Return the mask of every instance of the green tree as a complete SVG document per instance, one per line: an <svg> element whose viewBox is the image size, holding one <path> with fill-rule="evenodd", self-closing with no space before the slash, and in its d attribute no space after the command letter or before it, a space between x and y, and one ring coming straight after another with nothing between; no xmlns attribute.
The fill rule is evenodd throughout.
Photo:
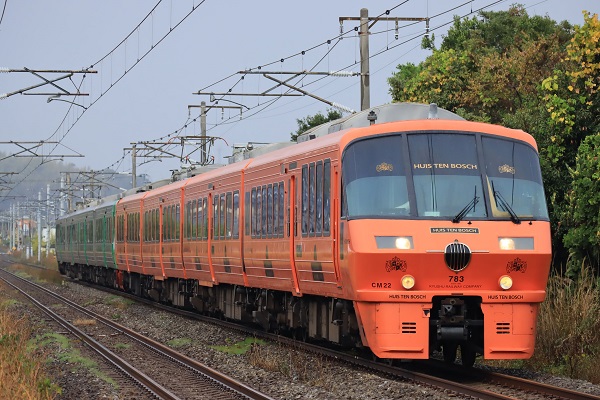
<svg viewBox="0 0 600 400"><path fill-rule="evenodd" d="M388 80L393 101L409 101L425 103L435 102L440 106L474 120L505 124L505 118L513 118L515 112L525 107L531 108L540 102L538 93L540 82L550 75L561 58L571 33L571 26L566 22L559 24L546 17L529 17L522 6L513 6L508 11L490 12L481 12L478 18L462 20L457 16L438 50L434 50L431 56L417 66L410 63L398 66L398 71Z"/></svg>
<svg viewBox="0 0 600 400"><path fill-rule="evenodd" d="M568 220L570 227L564 238L565 244L569 250L571 258L568 272L572 275L576 275L585 260L596 268L600 267L600 133L591 136L587 136L579 147L576 159L576 168L572 171L573 179L572 189L569 193L569 201Z"/></svg>
<svg viewBox="0 0 600 400"><path fill-rule="evenodd" d="M560 63L542 84L543 96L549 121L544 152L547 163L556 168L549 173L559 179L563 178L562 193L566 194L559 210L560 231L565 233L564 242L572 261L569 265L571 275L578 272L584 257L599 269L600 265L598 246L598 210L595 197L598 192L598 141L597 136L600 132L600 57L600 50L597 44L600 39L600 25L597 14L584 13L584 25L577 26ZM566 167L571 174L557 174L557 171L564 171ZM572 180L573 184L568 186L564 183ZM586 190L596 190L590 194Z"/></svg>
<svg viewBox="0 0 600 400"><path fill-rule="evenodd" d="M317 126L325 123L331 121L342 118L341 112L331 109L327 109L327 115L325 115L320 112L312 116L308 116L302 119L297 119L298 128L296 132L291 134L291 141L297 141L298 136L310 129Z"/></svg>
<svg viewBox="0 0 600 400"><path fill-rule="evenodd" d="M572 178L568 169L574 166L575 154L581 138L570 143L557 137L562 135L563 127L552 121L547 90L541 83L549 77L557 75L557 71L563 71L562 75L558 74L557 82L551 81L547 85L565 88L557 92L558 98L563 99L568 90L566 71L573 70L573 65L566 64L567 48L573 46L574 28L567 22L558 23L547 17L534 16L530 17L522 6L516 5L505 11L481 12L477 18L465 19L455 18L454 23L438 50L434 50L430 57L418 65L408 64L398 66L398 70L389 80L391 94L394 101L433 102L470 120L494 123L517 129L522 129L532 134L537 141L553 230L554 253L559 263L565 262L568 253L563 246L562 236L568 231L564 220L568 204L566 196ZM590 35L576 42L595 46L594 35Z"/></svg>

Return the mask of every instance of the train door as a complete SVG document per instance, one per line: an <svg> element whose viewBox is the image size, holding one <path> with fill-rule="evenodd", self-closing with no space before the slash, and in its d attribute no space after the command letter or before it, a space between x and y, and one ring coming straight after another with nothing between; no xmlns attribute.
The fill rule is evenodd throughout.
<svg viewBox="0 0 600 400"><path fill-rule="evenodd" d="M290 264L292 271L294 290L296 294L300 294L300 290L295 257L295 238L297 231L297 219L296 190L296 176L292 174L288 181L287 204L288 205L286 213L287 217L287 229L286 229L289 241L289 252Z"/></svg>

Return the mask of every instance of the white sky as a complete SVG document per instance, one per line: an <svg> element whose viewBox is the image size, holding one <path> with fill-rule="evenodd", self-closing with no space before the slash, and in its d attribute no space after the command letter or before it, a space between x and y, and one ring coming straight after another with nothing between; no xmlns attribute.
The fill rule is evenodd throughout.
<svg viewBox="0 0 600 400"><path fill-rule="evenodd" d="M360 70L358 39L352 34L334 46L336 41L306 52L304 56L288 57L337 37L340 33L339 16L359 16L361 8L368 7L370 16L376 16L401 4L401 0L358 1L337 0L290 2L284 1L227 1L207 0L103 96L98 97L154 43L201 0L164 0L150 19L109 58L92 67L100 73L87 77L81 90L91 95L78 101L89 109L82 115L83 108L75 107L60 129L70 104L58 101L47 102L48 96L15 95L0 101L0 141L62 140L65 147L56 148L53 154L81 154L86 157L65 159L79 166L99 170L119 161L130 143L158 139L176 131L188 121L188 106L204 100L210 105L209 97L191 94L241 70L264 65L282 58L287 60L262 68L269 71L298 71L312 68L316 71ZM8 1L0 28L0 67L15 69L79 69L88 67L106 55L125 38L150 11L158 1L87 0L0 0L0 9ZM208 135L222 137L211 154L223 164L234 143L287 141L297 128L296 119L327 110L327 105L306 96L282 98L267 108L257 107L273 98L232 96L226 98L249 107L241 121L235 111L210 110L208 114ZM370 42L371 55L387 48L391 49L371 59L371 107L390 102L387 81L398 64L422 61L431 52L420 50L420 39L399 44L425 31L425 23L400 28L398 41L394 37L394 23L379 21L372 28ZM360 109L359 77L341 78L328 77L312 84L313 78L304 79L304 89L318 96L354 109ZM540 0L524 2L530 15L544 15L578 24L583 23L582 10L598 12L598 0ZM411 0L391 11L389 17L430 17L467 2L454 0ZM0 73L0 93L9 93L43 82L29 73ZM164 161L140 165L136 172L149 174L153 180L169 177L171 169L178 168L180 162ZM432 29L452 20L453 15L465 15L494 1L475 0L470 3L431 20ZM273 82L257 75L249 75L232 91L250 93L262 92L273 86ZM236 75L205 90L226 93L241 76ZM181 135L200 135L199 121L182 130ZM131 172L131 157L127 156L119 166L119 172ZM488 9L505 11L513 2L504 1ZM447 26L434 31L438 47ZM14 145L0 145L0 151L12 153L18 150ZM29 92L58 92L54 87L45 86ZM57 82L69 91L75 88L67 79ZM358 22L344 22L344 32L352 29ZM199 109L192 109L191 118L199 116ZM49 80L62 74L43 74ZM79 85L81 74L72 79ZM50 145L40 150L48 153ZM81 115L75 126L73 120Z"/></svg>

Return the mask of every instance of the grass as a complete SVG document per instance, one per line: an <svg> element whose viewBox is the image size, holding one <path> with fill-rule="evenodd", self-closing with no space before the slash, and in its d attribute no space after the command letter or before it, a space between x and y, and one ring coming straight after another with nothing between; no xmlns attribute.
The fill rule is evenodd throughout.
<svg viewBox="0 0 600 400"><path fill-rule="evenodd" d="M51 399L60 394L62 389L52 383L44 369L44 356L43 349L30 345L31 331L27 320L11 313L6 305L9 302L4 302L0 309L0 399Z"/></svg>
<svg viewBox="0 0 600 400"><path fill-rule="evenodd" d="M190 345L192 342L192 340L188 338L178 338L168 341L167 343L170 347L177 348L185 347Z"/></svg>
<svg viewBox="0 0 600 400"><path fill-rule="evenodd" d="M72 347L70 341L66 336L56 333L51 333L38 337L37 337L32 341L31 346L42 348L49 348L54 347L61 350L53 352L58 355L57 360L71 365L71 370L75 372L79 370L84 369L96 377L116 387L118 386L115 381L99 369L97 363L93 360L82 355L78 349ZM54 360L51 358L47 358L47 363Z"/></svg>
<svg viewBox="0 0 600 400"><path fill-rule="evenodd" d="M255 338L246 338L244 341L235 343L228 339L226 339L227 345L219 346L210 346L219 351L229 354L238 355L242 355L248 353L254 345L264 345L265 341Z"/></svg>
<svg viewBox="0 0 600 400"><path fill-rule="evenodd" d="M327 388L332 384L327 366L322 356L309 355L304 353L279 344L271 345L267 345L262 341L257 341L251 345L247 355L251 365L265 370L269 372L278 372L290 380L302 382L312 385ZM282 358L281 353L283 348L287 349L287 357Z"/></svg>
<svg viewBox="0 0 600 400"><path fill-rule="evenodd" d="M534 356L526 364L534 370L541 370L555 374L587 380L593 383L600 383L600 290L598 284L598 278L589 267L583 265L578 279L571 279L563 273L554 274L550 277L547 289L547 298L540 308L535 351Z"/></svg>
<svg viewBox="0 0 600 400"><path fill-rule="evenodd" d="M247 357L249 363L254 366L269 372L277 372L292 380L305 382L316 386L325 387L330 383L324 361L321 357L310 356L280 344L268 344L263 340L255 338L247 338L240 342L232 342L226 338L226 345L220 346L211 346L212 348L229 354ZM281 358L282 347L288 349L288 357Z"/></svg>

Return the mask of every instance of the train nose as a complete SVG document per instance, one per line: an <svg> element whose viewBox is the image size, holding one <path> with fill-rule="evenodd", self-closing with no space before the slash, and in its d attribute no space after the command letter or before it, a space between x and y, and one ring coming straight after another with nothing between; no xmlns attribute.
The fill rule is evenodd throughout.
<svg viewBox="0 0 600 400"><path fill-rule="evenodd" d="M469 247L465 244L455 240L455 241L447 245L444 251L444 256L445 262L449 269L455 272L459 272L463 270L467 267L471 260L471 251Z"/></svg>

